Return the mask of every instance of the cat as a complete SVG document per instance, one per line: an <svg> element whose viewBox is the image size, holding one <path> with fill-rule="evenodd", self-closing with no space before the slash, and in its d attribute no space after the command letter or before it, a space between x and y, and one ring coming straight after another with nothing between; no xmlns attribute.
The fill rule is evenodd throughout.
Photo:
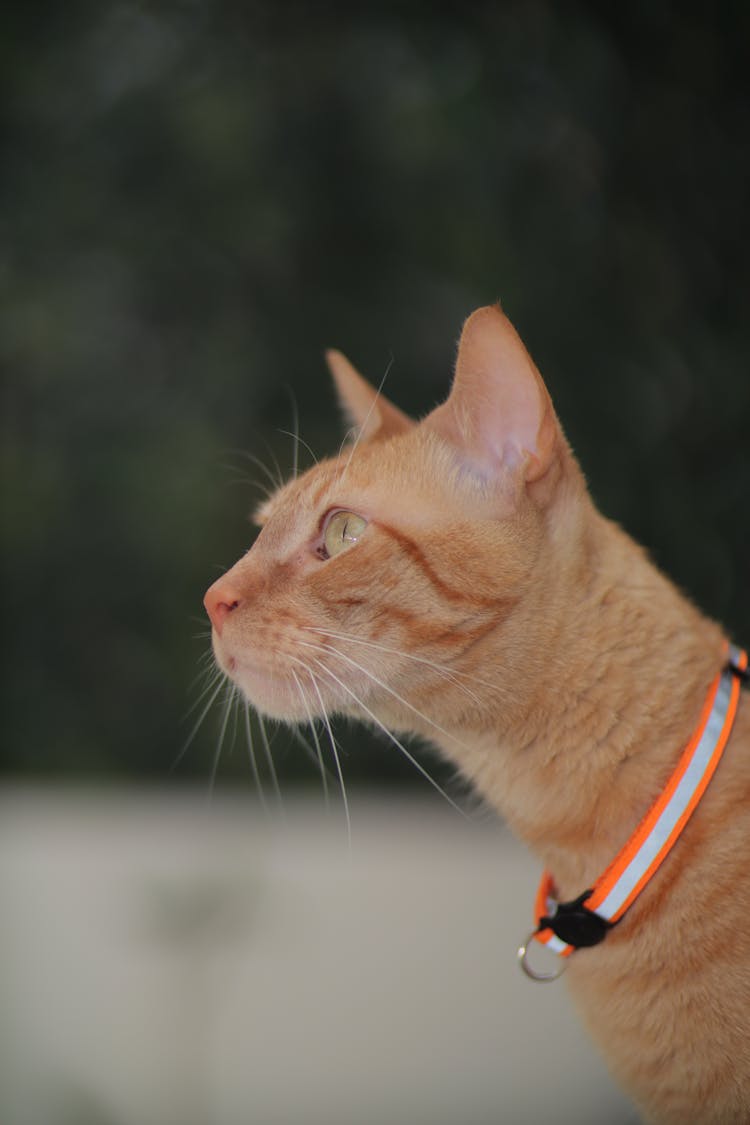
<svg viewBox="0 0 750 1125"><path fill-rule="evenodd" d="M723 629L703 615L657 570L631 538L596 510L535 364L499 305L474 311L462 329L450 397L422 420L414 422L375 390L339 352L328 353L329 367L357 439L281 488L258 511L259 535L254 545L206 594L216 661L261 713L292 723L337 712L432 740L553 873L558 901L574 899L604 872L663 790L700 718L709 688L727 660ZM730 740L705 793L668 857L607 938L564 959L577 1007L614 1073L649 1122L724 1125L750 1122L750 700L743 690Z"/></svg>

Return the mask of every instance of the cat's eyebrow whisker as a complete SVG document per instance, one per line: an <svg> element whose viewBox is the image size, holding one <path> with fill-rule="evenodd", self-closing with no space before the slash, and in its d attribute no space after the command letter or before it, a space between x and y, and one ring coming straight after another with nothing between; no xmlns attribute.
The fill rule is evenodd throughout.
<svg viewBox="0 0 750 1125"><path fill-rule="evenodd" d="M393 743L413 766L462 818L468 820L470 819L464 811L448 794L413 755L406 748L399 740L345 683L320 661L314 658L314 663L318 665L323 673L336 682L339 686Z"/></svg>
<svg viewBox="0 0 750 1125"><path fill-rule="evenodd" d="M272 495L276 488L276 481L269 485L257 477L244 472L242 467L228 462L220 462L219 467L234 475L226 480L227 486L236 486L240 485L258 490L268 496Z"/></svg>
<svg viewBox="0 0 750 1125"><path fill-rule="evenodd" d="M285 475L282 471L275 453L269 442L264 439L262 439L268 451L269 456L272 462L276 475L277 488L283 487L286 479Z"/></svg>
<svg viewBox="0 0 750 1125"><path fill-rule="evenodd" d="M370 679L429 725L464 749L469 749L463 743L439 724L431 719L368 669L363 666L333 646L312 645L307 642L300 641L299 644L305 647L313 648L320 652L333 655L347 662L360 671Z"/></svg>
<svg viewBox="0 0 750 1125"><path fill-rule="evenodd" d="M293 390L290 386L286 385L285 390L289 399L292 411L292 432L282 429L279 432L293 438L294 443L293 452L293 470L292 479L297 479L299 474L299 450L300 444L304 445L312 457L316 465L318 462L318 458L308 444L300 438L300 430L299 411L296 396Z"/></svg>
<svg viewBox="0 0 750 1125"><path fill-rule="evenodd" d="M322 780L325 806L327 810L330 805L330 799L327 774L319 739L312 712L309 706L306 693L302 684L294 669L290 669L307 716L308 724L314 742L315 752ZM306 669L312 681L312 673Z"/></svg>
<svg viewBox="0 0 750 1125"><path fill-rule="evenodd" d="M419 656L357 637L351 634L338 633L333 631L311 626L305 626L306 631L334 639L357 644L422 664L438 672L473 699L476 704L480 706L480 700L467 686L458 682L459 678L467 679L474 683L492 688L496 686L477 678Z"/></svg>
<svg viewBox="0 0 750 1125"><path fill-rule="evenodd" d="M292 435L294 443L293 450L293 479L297 480L299 469L299 453L300 433L299 412L296 397L291 388L288 388L288 393L290 398L293 416L293 433Z"/></svg>
<svg viewBox="0 0 750 1125"><path fill-rule="evenodd" d="M394 362L394 357L391 356L373 399L362 423L359 427L357 435L353 444L349 452L349 456L345 466L337 482L337 487L343 484L354 455L361 441L371 416L382 393L384 385L392 367Z"/></svg>
<svg viewBox="0 0 750 1125"><path fill-rule="evenodd" d="M351 438L356 439L358 432L358 427L352 425L346 432L340 444L337 459L340 460L347 445ZM337 485L339 484L342 478L337 478Z"/></svg>
<svg viewBox="0 0 750 1125"><path fill-rule="evenodd" d="M262 460L256 455L245 450L236 449L232 449L227 452L249 461L257 467L265 476L270 484L271 491L276 491L283 483L283 476L277 462L275 468L277 472L276 476Z"/></svg>
<svg viewBox="0 0 750 1125"><path fill-rule="evenodd" d="M279 482L273 479L273 483L266 483L257 477L240 473L240 468L229 465L224 465L226 469L240 474L228 479L226 483L229 486L241 486L245 488L251 488L260 494L261 498L261 502L265 503L273 497L280 487Z"/></svg>
<svg viewBox="0 0 750 1125"><path fill-rule="evenodd" d="M293 472L293 479L297 479L299 472L299 445L303 446L310 454L316 464L319 464L319 459L306 441L300 437L299 433L291 432L280 428L279 433L292 438L295 444L294 449Z"/></svg>
<svg viewBox="0 0 750 1125"><path fill-rule="evenodd" d="M226 481L227 486L235 487L236 486L249 487L255 489L263 495L263 499L266 500L272 496L276 490L273 488L262 483L255 478L246 475L242 476L236 476Z"/></svg>

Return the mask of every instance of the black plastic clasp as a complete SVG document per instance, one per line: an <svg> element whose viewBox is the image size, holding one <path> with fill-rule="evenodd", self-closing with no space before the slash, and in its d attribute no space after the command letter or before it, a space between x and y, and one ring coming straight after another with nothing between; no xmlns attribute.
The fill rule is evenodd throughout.
<svg viewBox="0 0 750 1125"><path fill-rule="evenodd" d="M730 660L727 666L728 670L742 681L746 683L750 682L750 666L743 668L730 659Z"/></svg>
<svg viewBox="0 0 750 1125"><path fill-rule="evenodd" d="M586 908L584 902L593 893L589 889L575 900L565 903L558 903L553 914L540 918L538 929L551 928L557 937L573 947L582 948L594 946L603 941L612 924Z"/></svg>

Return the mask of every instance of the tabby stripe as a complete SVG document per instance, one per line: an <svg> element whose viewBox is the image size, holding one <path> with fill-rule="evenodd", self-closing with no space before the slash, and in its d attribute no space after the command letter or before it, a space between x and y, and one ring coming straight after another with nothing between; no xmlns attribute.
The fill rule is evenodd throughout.
<svg viewBox="0 0 750 1125"><path fill-rule="evenodd" d="M390 526L378 521L372 521L377 527L396 542L438 592L449 601L466 603L489 608L497 604L497 599L484 597L475 593L467 593L457 590L446 583L436 572L416 542L404 533Z"/></svg>
<svg viewBox="0 0 750 1125"><path fill-rule="evenodd" d="M401 628L413 644L428 645L454 650L456 657L463 657L486 636L496 628L500 618L496 616L471 627L471 618L465 618L456 623L444 624L432 624L426 620L423 613L394 606L378 606L372 626L374 638L382 637L389 627ZM346 608L354 608L367 603L366 599L352 598L327 599L326 604L330 607L342 606Z"/></svg>

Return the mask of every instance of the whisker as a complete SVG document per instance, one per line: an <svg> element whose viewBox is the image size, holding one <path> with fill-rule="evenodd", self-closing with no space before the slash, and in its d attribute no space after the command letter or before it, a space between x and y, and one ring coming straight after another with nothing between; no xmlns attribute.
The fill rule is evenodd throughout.
<svg viewBox="0 0 750 1125"><path fill-rule="evenodd" d="M204 649L196 658L196 664L205 666L199 670L199 675L204 675L209 672L216 672L223 675L222 670L215 657L212 644L208 644Z"/></svg>
<svg viewBox="0 0 750 1125"><path fill-rule="evenodd" d="M362 424L359 428L356 438L349 452L349 456L343 471L338 480L338 486L342 485L346 476L354 455L359 445L373 411L382 392L383 388L394 362L394 358L392 355L376 391L376 394L372 401Z"/></svg>
<svg viewBox="0 0 750 1125"><path fill-rule="evenodd" d="M198 707L205 696L212 688L217 681L224 675L221 669L214 665L203 668L199 671L190 683L188 690L189 695L202 681L206 681L204 685L201 689L197 697L188 708L183 716L183 721L187 719L192 712Z"/></svg>
<svg viewBox="0 0 750 1125"><path fill-rule="evenodd" d="M290 387L286 388L291 403L293 418L293 433L289 434L288 431L281 430L281 432L293 438L293 471L292 476L295 481L298 477L299 465L299 413L296 398Z"/></svg>
<svg viewBox="0 0 750 1125"><path fill-rule="evenodd" d="M260 713L257 713L259 728L265 756L276 800L280 813L284 816L284 804L279 783L278 777L264 720Z"/></svg>
<svg viewBox="0 0 750 1125"><path fill-rule="evenodd" d="M212 682L208 689L213 688L212 694L205 705L186 740L171 766L169 772L172 774L184 757L188 749L192 743L206 716L211 708L216 698L224 685L226 678L221 671L219 681L215 686Z"/></svg>
<svg viewBox="0 0 750 1125"><path fill-rule="evenodd" d="M291 437L293 441L293 456L292 479L297 480L299 473L299 434L297 428L293 433L282 429L277 431L283 435ZM298 418L296 414L296 406L295 408L295 426L298 427Z"/></svg>
<svg viewBox="0 0 750 1125"><path fill-rule="evenodd" d="M222 465L223 468L236 474L232 477L227 479L226 483L228 487L237 487L250 488L259 494L264 502L271 498L278 491L279 482L274 479L267 483L257 477L242 472L239 467L230 465Z"/></svg>
<svg viewBox="0 0 750 1125"><path fill-rule="evenodd" d="M250 717L250 709L248 700L244 696L242 700L244 711L244 721L248 754L258 796L262 807L265 813L268 814L269 810L256 757Z"/></svg>
<svg viewBox="0 0 750 1125"><path fill-rule="evenodd" d="M316 749L305 736L302 732L299 725L289 724L287 728L294 741L302 748L309 759L315 766L318 770L320 768L318 756ZM332 776L331 771L324 763L328 780Z"/></svg>
<svg viewBox="0 0 750 1125"><path fill-rule="evenodd" d="M293 479L296 479L298 475L299 463L298 459L299 447L301 445L308 451L316 464L320 462L309 444L297 434L280 428L277 432L281 434L292 438L295 443L293 469Z"/></svg>
<svg viewBox="0 0 750 1125"><path fill-rule="evenodd" d="M290 386L286 385L284 388L289 399L292 411L292 425L293 433L289 434L288 431L279 431L292 437L294 442L293 451L293 469L292 478L296 480L299 472L299 454L300 432L299 411L296 396L293 390Z"/></svg>
<svg viewBox="0 0 750 1125"><path fill-rule="evenodd" d="M220 727L216 749L214 753L209 781L208 796L209 804L212 803L220 758L231 712L232 707L237 689L235 685L231 684L224 703L223 707Z"/></svg>
<svg viewBox="0 0 750 1125"><path fill-rule="evenodd" d="M310 672L312 685L318 697L324 724L327 732L338 775L346 821L347 831L348 847L351 855L352 836L350 812L348 800L338 748L332 730L328 714L321 693L314 675Z"/></svg>
<svg viewBox="0 0 750 1125"><path fill-rule="evenodd" d="M242 467L228 462L221 462L219 465L224 471L233 475L227 479L226 484L232 486L242 485L268 492L270 487L257 477L249 475L248 473L244 472Z"/></svg>
<svg viewBox="0 0 750 1125"><path fill-rule="evenodd" d="M240 687L235 684L232 702L232 730L228 750L228 754L230 757L234 750L236 744L239 725L239 720L240 704L243 697Z"/></svg>
<svg viewBox="0 0 750 1125"><path fill-rule="evenodd" d="M320 652L329 653L345 661L355 667L429 725L458 745L466 747L452 734L403 697L369 670L333 646L324 647L319 645L312 645L307 642L299 641L300 646L312 648Z"/></svg>
<svg viewBox="0 0 750 1125"><path fill-rule="evenodd" d="M245 450L234 449L227 451L232 454L248 460L253 464L256 465L265 476L270 484L272 491L277 491L283 482L283 476L279 466L274 457L274 459L277 475L275 476L265 463L256 455Z"/></svg>
<svg viewBox="0 0 750 1125"><path fill-rule="evenodd" d="M406 758L417 770L441 795L455 811L465 819L470 819L467 815L411 753L406 748L399 740L344 682L340 679L318 659L314 657L314 663L318 665L322 671L339 685L369 717L384 734L393 742Z"/></svg>
<svg viewBox="0 0 750 1125"><path fill-rule="evenodd" d="M338 455L339 460L342 456L345 448L351 437L356 438L359 431L357 426L350 426L344 435L340 444Z"/></svg>
<svg viewBox="0 0 750 1125"><path fill-rule="evenodd" d="M313 716L308 703L305 691L294 669L292 669L292 675L299 692L304 708L308 718L308 723L312 736L315 748L315 753L318 763L323 786L325 808L328 809L330 804L329 795L328 779L320 743Z"/></svg>
<svg viewBox="0 0 750 1125"><path fill-rule="evenodd" d="M458 679L467 679L482 686L494 689L498 685L493 685L488 682L425 658L374 642L365 640L351 634L338 633L333 631L307 625L306 631L346 642L354 643L380 651L390 655L398 656L416 663L422 664L440 673L447 679L472 698L477 705L482 705L479 699L465 684L457 683Z"/></svg>
<svg viewBox="0 0 750 1125"><path fill-rule="evenodd" d="M227 486L234 487L253 488L262 494L265 500L274 494L275 489L261 482L256 478L245 475L242 476L236 476L231 478L226 481Z"/></svg>
<svg viewBox="0 0 750 1125"><path fill-rule="evenodd" d="M263 437L263 441L266 446L276 474L277 489L283 487L285 480L285 475L282 471L275 453L273 449L267 441Z"/></svg>

